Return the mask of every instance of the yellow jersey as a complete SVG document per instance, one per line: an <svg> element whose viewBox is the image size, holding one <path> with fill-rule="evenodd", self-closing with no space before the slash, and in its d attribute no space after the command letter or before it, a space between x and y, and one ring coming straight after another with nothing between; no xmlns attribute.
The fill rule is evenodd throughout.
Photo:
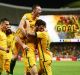
<svg viewBox="0 0 80 75"><path fill-rule="evenodd" d="M28 20L29 21L31 30L33 30L35 26L35 23L38 18L37 16L34 20L32 14L33 13L27 13L23 15L25 16L22 17L22 20Z"/></svg>
<svg viewBox="0 0 80 75"><path fill-rule="evenodd" d="M30 28L31 30L30 31L34 32L35 22L36 22L38 18L37 16L34 20L33 17L32 13L27 13L23 15L25 16L22 17L22 20L28 20L30 24ZM27 44L29 48L32 48L30 49L34 51L35 50L34 43L34 37L30 36L28 36L26 43Z"/></svg>
<svg viewBox="0 0 80 75"><path fill-rule="evenodd" d="M12 55L12 51L13 47L12 49L13 41L14 37L13 34L11 34L7 36L7 46L9 49L9 53L6 53L6 55L5 59L10 59L11 61Z"/></svg>
<svg viewBox="0 0 80 75"><path fill-rule="evenodd" d="M39 55L40 59L44 60L45 58L45 61L49 60L53 60L52 59L51 51L50 53L48 46L49 48L49 37L47 32L37 32L38 44Z"/></svg>
<svg viewBox="0 0 80 75"><path fill-rule="evenodd" d="M7 36L7 41L8 49L9 47L11 52L12 50L12 49L14 38L14 34L13 33Z"/></svg>
<svg viewBox="0 0 80 75"><path fill-rule="evenodd" d="M1 31L0 32L0 46L4 48L5 50L7 47L7 37L5 33ZM1 50L0 49L0 54L3 54L5 57L6 52Z"/></svg>
<svg viewBox="0 0 80 75"><path fill-rule="evenodd" d="M24 21L28 20L30 24L30 28L31 30L29 31L34 31L35 23L38 18L37 16L34 20L32 17L32 13L27 13L25 14L24 15L21 20L25 20ZM19 27L17 31L16 30L16 35L19 36L22 41L24 41L24 39L25 39L21 29ZM29 36L27 43L28 42L32 42L33 40L33 38Z"/></svg>

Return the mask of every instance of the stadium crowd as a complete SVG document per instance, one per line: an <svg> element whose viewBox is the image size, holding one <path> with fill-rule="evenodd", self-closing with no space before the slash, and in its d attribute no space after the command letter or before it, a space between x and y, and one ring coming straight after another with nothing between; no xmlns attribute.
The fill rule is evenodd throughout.
<svg viewBox="0 0 80 75"><path fill-rule="evenodd" d="M61 42L63 43L57 42L59 43L53 43L52 47L51 45L51 50L53 53L53 57L58 57L56 56L63 58L70 58L74 56L74 57L79 58L80 58L80 47L79 42Z"/></svg>

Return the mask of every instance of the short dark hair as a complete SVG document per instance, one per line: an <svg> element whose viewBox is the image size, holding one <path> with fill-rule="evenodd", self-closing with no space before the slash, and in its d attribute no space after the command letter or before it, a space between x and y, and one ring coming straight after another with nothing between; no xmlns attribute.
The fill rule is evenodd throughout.
<svg viewBox="0 0 80 75"><path fill-rule="evenodd" d="M8 35L12 34L12 30L11 29L7 29L6 32L7 37Z"/></svg>
<svg viewBox="0 0 80 75"><path fill-rule="evenodd" d="M2 18L0 21L0 24L5 21L10 21L6 18Z"/></svg>
<svg viewBox="0 0 80 75"><path fill-rule="evenodd" d="M32 12L37 6L42 7L40 5L36 4L32 6Z"/></svg>
<svg viewBox="0 0 80 75"><path fill-rule="evenodd" d="M41 26L42 25L46 27L46 22L40 19L38 19L35 24L35 26Z"/></svg>

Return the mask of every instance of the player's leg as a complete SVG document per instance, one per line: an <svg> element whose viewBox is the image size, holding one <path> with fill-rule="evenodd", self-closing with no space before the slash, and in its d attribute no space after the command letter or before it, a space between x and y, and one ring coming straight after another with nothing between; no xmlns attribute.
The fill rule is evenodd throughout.
<svg viewBox="0 0 80 75"><path fill-rule="evenodd" d="M30 66L29 68L29 65L27 61L25 63L25 74L23 75L38 75L38 73L36 65Z"/></svg>
<svg viewBox="0 0 80 75"><path fill-rule="evenodd" d="M23 59L25 69L24 70L24 75L30 75L30 69L28 63L28 59L24 57L24 61Z"/></svg>
<svg viewBox="0 0 80 75"><path fill-rule="evenodd" d="M40 60L39 63L39 68L38 75L43 75L41 74L46 75L52 75L52 71L51 66L52 61L51 60L45 61Z"/></svg>
<svg viewBox="0 0 80 75"><path fill-rule="evenodd" d="M45 66L47 73L47 75L52 75L52 70L51 66L52 62L51 60L47 60L49 61L45 62Z"/></svg>
<svg viewBox="0 0 80 75"><path fill-rule="evenodd" d="M5 59L4 68L6 70L6 74L9 75L10 69L10 60L9 59Z"/></svg>
<svg viewBox="0 0 80 75"><path fill-rule="evenodd" d="M13 59L11 59L10 66L10 74L14 75L13 74L13 71L16 64L17 57Z"/></svg>
<svg viewBox="0 0 80 75"><path fill-rule="evenodd" d="M30 56L29 59L31 68L30 71L31 75L38 75L38 73L36 63L35 53L33 52L28 52L32 54L28 55Z"/></svg>
<svg viewBox="0 0 80 75"><path fill-rule="evenodd" d="M42 65L44 65L42 60L39 60L39 66L38 75L42 75L44 72L44 66Z"/></svg>
<svg viewBox="0 0 80 75"><path fill-rule="evenodd" d="M31 69L30 71L31 75L38 75L37 66L35 64Z"/></svg>
<svg viewBox="0 0 80 75"><path fill-rule="evenodd" d="M18 51L16 45L13 51L13 55L10 63L10 74L14 75L13 74L13 71L16 64L17 57L18 55Z"/></svg>
<svg viewBox="0 0 80 75"><path fill-rule="evenodd" d="M33 51L29 50L27 54L26 60L25 63L26 71L26 75L30 74L33 75L38 75L37 67L36 66L36 62L35 55Z"/></svg>
<svg viewBox="0 0 80 75"><path fill-rule="evenodd" d="M4 67L4 58L2 53L0 53L0 75L1 75Z"/></svg>

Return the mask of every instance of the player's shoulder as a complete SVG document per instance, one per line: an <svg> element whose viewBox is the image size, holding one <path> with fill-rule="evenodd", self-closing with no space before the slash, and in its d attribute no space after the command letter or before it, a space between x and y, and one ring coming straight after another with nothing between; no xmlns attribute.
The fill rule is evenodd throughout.
<svg viewBox="0 0 80 75"><path fill-rule="evenodd" d="M3 33L0 29L0 35L6 34L5 33L4 31Z"/></svg>
<svg viewBox="0 0 80 75"><path fill-rule="evenodd" d="M42 32L38 31L37 33L43 34L44 36L44 34L47 35L49 33L45 31Z"/></svg>
<svg viewBox="0 0 80 75"><path fill-rule="evenodd" d="M48 32L47 31L43 31L42 34L47 35L48 35Z"/></svg>
<svg viewBox="0 0 80 75"><path fill-rule="evenodd" d="M44 31L43 33L42 31L42 36L45 38L49 39L49 35L48 32Z"/></svg>
<svg viewBox="0 0 80 75"><path fill-rule="evenodd" d="M13 37L14 37L14 34L13 33L8 36Z"/></svg>
<svg viewBox="0 0 80 75"><path fill-rule="evenodd" d="M28 16L27 17L31 15L31 13L25 13L24 16Z"/></svg>
<svg viewBox="0 0 80 75"><path fill-rule="evenodd" d="M40 36L42 38L48 38L48 33L44 31L45 32L37 32L37 36Z"/></svg>
<svg viewBox="0 0 80 75"><path fill-rule="evenodd" d="M0 31L0 39L6 39L7 37L5 33L5 32Z"/></svg>
<svg viewBox="0 0 80 75"><path fill-rule="evenodd" d="M31 17L31 13L25 13L22 18L23 19L25 20Z"/></svg>

